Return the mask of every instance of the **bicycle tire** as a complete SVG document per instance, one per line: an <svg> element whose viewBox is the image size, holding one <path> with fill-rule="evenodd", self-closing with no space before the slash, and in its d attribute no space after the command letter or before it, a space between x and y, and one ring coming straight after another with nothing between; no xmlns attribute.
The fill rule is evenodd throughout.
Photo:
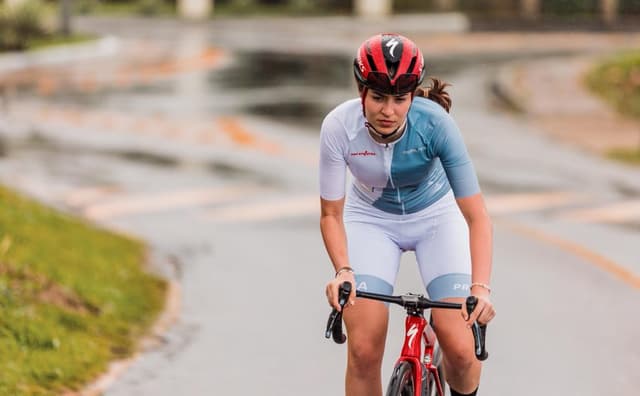
<svg viewBox="0 0 640 396"><path fill-rule="evenodd" d="M401 362L395 367L387 389L386 396L419 396L414 394L414 380L413 366L410 362L404 361Z"/></svg>

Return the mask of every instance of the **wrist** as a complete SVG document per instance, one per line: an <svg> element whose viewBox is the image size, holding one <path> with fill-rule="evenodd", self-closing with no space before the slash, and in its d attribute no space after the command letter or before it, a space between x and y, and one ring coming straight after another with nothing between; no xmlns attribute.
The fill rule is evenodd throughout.
<svg viewBox="0 0 640 396"><path fill-rule="evenodd" d="M472 282L470 286L470 291L474 293L475 294L479 293L485 295L489 295L491 292L491 287L487 284L479 282Z"/></svg>
<svg viewBox="0 0 640 396"><path fill-rule="evenodd" d="M353 274L353 272L354 272L352 268L348 266L345 266L338 268L335 274L335 278L337 278L343 275L344 274Z"/></svg>

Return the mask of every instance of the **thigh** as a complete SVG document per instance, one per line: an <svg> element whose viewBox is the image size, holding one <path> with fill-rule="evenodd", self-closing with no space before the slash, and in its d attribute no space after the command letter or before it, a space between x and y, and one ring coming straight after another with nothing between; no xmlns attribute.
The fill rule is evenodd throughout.
<svg viewBox="0 0 640 396"><path fill-rule="evenodd" d="M388 307L381 302L363 299L357 299L355 304L346 308L343 315L347 331L348 339L348 350L351 358L363 358L367 360L381 361L383 355L388 324Z"/></svg>
<svg viewBox="0 0 640 396"><path fill-rule="evenodd" d="M429 297L434 300L440 300L451 297L466 297L469 293L469 287L471 279L471 263L468 226L461 213L457 210L450 209L436 217L431 224L431 229L425 232L425 237L416 244L415 251L421 276Z"/></svg>
<svg viewBox="0 0 640 396"><path fill-rule="evenodd" d="M348 253L350 266L354 269L357 290L386 294L392 294L398 271L402 251L397 244L383 227L375 224L355 222L347 222L345 226L347 237Z"/></svg>
<svg viewBox="0 0 640 396"><path fill-rule="evenodd" d="M466 325L466 323L462 317L461 311L449 309L432 309L431 314L433 327L436 333L437 338L443 352L452 362L459 361L474 361L474 348L472 331ZM444 301L459 303L464 303L465 298L447 298L442 300Z"/></svg>

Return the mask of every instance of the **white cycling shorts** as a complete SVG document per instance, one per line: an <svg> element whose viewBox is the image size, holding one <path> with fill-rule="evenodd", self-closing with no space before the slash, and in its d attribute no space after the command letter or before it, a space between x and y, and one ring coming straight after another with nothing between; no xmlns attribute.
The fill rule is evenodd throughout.
<svg viewBox="0 0 640 396"><path fill-rule="evenodd" d="M348 244L348 253L350 265L354 270L357 289L382 294L392 294L399 268L401 254L406 251L414 251L423 283L430 299L437 300L452 297L465 297L469 295L471 279L471 265L468 226L457 205L451 191L428 207L418 212L407 215L396 215L384 212L371 206L366 208L360 203L346 201L344 218Z"/></svg>

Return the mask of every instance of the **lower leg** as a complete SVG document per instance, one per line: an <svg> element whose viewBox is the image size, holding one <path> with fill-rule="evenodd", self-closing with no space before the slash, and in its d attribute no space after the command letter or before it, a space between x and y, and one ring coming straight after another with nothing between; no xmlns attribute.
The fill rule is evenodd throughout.
<svg viewBox="0 0 640 396"><path fill-rule="evenodd" d="M469 329L458 311L448 310L433 310L434 322L434 329L443 352L443 362L446 381L452 390L452 396L463 395L475 395L479 384L482 365L476 358L474 354L474 343L471 329ZM451 298L444 301L461 303L465 300L460 298Z"/></svg>
<svg viewBox="0 0 640 396"><path fill-rule="evenodd" d="M356 363L354 359L348 358L345 386L347 396L381 396L382 394L381 369L380 364L373 363L363 365L362 362Z"/></svg>
<svg viewBox="0 0 640 396"><path fill-rule="evenodd" d="M446 380L450 387L452 392L452 396L463 395L475 395L475 392L478 388L481 371L481 363L475 359L474 355L471 360L467 357L459 355L449 360L445 354L443 361L445 366Z"/></svg>

